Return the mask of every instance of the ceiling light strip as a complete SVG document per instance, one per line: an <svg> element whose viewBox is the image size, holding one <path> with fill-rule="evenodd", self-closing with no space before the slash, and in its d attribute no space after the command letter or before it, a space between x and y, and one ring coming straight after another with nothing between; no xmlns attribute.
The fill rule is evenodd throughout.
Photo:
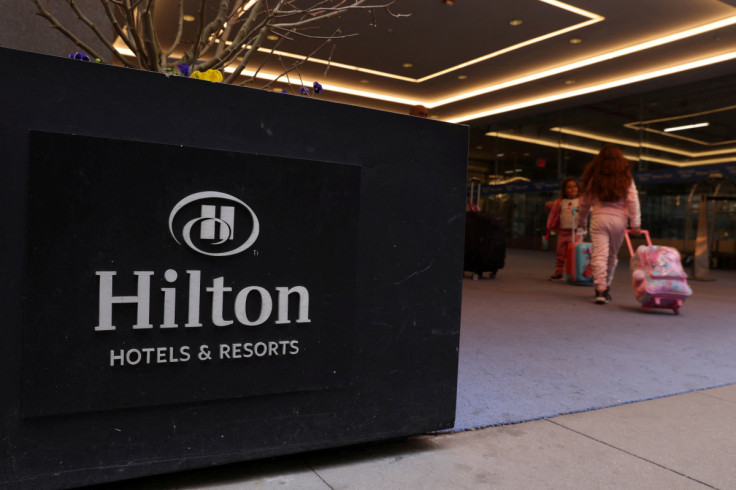
<svg viewBox="0 0 736 490"><path fill-rule="evenodd" d="M479 112L466 114L447 119L448 122L459 123L479 118L512 111L583 95L656 78L735 59L736 51L731 52L708 58L632 76L570 91L549 95L512 104L488 109Z"/></svg>
<svg viewBox="0 0 736 490"><path fill-rule="evenodd" d="M726 106L699 112L657 119L644 121L638 121L625 124L624 126L634 128L651 124L663 122L680 119L699 117L719 112L728 111L736 109L736 105L729 105L731 106Z"/></svg>
<svg viewBox="0 0 736 490"><path fill-rule="evenodd" d="M399 80L412 83L418 83L417 79L380 71L337 62L313 57L308 57L292 53L260 47L257 51L264 53L306 61L317 64L328 65L332 67L363 73Z"/></svg>
<svg viewBox="0 0 736 490"><path fill-rule="evenodd" d="M634 147L644 146L646 144L633 140L616 138L601 134L599 134L560 127L553 127L548 130L563 134L596 140L600 142L606 142L623 146ZM663 148L655 148L656 145L651 145L647 148L668 151Z"/></svg>
<svg viewBox="0 0 736 490"><path fill-rule="evenodd" d="M594 155L598 154L599 150L582 146L569 144L564 142L527 137L510 133L500 132L488 132L485 136L495 137L545 146L555 148L562 148ZM720 158L700 160L685 162L655 157L648 156L642 159L650 162L659 163L679 167L684 167L733 162L733 158ZM624 153L625 158L631 161L636 161L640 160L640 156Z"/></svg>
<svg viewBox="0 0 736 490"><path fill-rule="evenodd" d="M395 79L407 82L416 83L417 79L394 74L346 64L330 60L326 60L314 57L309 57L304 55L263 47L259 47L256 51L269 55L274 55L303 61L318 64L326 65L347 70L376 75L382 77ZM232 41L227 41L223 42L227 45L232 45ZM245 48L252 49L252 45L245 45ZM215 40L215 42L220 42L220 40Z"/></svg>
<svg viewBox="0 0 736 490"><path fill-rule="evenodd" d="M561 9L571 12L589 19L590 20L543 35L508 47L480 57L446 69L418 79L417 82L420 83L468 66L473 65L515 50L579 29L583 28L606 19L602 16L562 2L558 0L538 0Z"/></svg>
<svg viewBox="0 0 736 490"><path fill-rule="evenodd" d="M537 37L508 47L465 62L415 80L418 84L469 66L482 62L519 49L569 32L585 27L604 20L603 16L597 18Z"/></svg>
<svg viewBox="0 0 736 490"><path fill-rule="evenodd" d="M486 132L486 136L494 137L516 141L535 144L548 147L557 148L562 148L577 151L584 153L595 155L599 152L599 150L582 146L570 144L564 142L528 137L511 133L501 132ZM637 157L625 154L625 158L632 160L638 160Z"/></svg>
<svg viewBox="0 0 736 490"><path fill-rule="evenodd" d="M628 139L623 139L612 137L606 135L578 130L564 127L551 127L550 131L558 132L563 134L613 143L625 146L634 147L641 147L653 150L666 152L683 156L690 158L697 158L731 154L736 153L736 148L718 150L701 152L690 152L669 146L659 145Z"/></svg>
<svg viewBox="0 0 736 490"><path fill-rule="evenodd" d="M677 134L669 133L646 127L631 127L625 125L625 127L629 127L632 129L641 130L661 135L666 137L673 138L689 142L700 145L713 147L717 146L721 146L729 144L735 144L736 140L730 140L711 143Z"/></svg>
<svg viewBox="0 0 736 490"><path fill-rule="evenodd" d="M571 12L591 19L598 18L603 19L603 17L593 13L571 5L562 2L558 0L538 0L540 1L561 9L566 10Z"/></svg>
<svg viewBox="0 0 736 490"><path fill-rule="evenodd" d="M324 89L333 92L346 94L364 98L368 98L412 106L423 103L420 101L406 98L354 89L342 86L327 84L320 82ZM261 71L257 73L251 70L243 70L242 75L270 81L279 81L280 83L289 84L289 78L282 74L277 75ZM134 53L126 47L120 47L116 46L117 51L126 56L134 56ZM312 85L314 81L304 81L304 79L299 79L299 85ZM232 65L223 70L231 74L235 69Z"/></svg>
<svg viewBox="0 0 736 490"><path fill-rule="evenodd" d="M709 126L709 122L704 122L700 123L696 123L687 125L665 128L663 131L666 133L674 132L705 127Z"/></svg>
<svg viewBox="0 0 736 490"><path fill-rule="evenodd" d="M451 103L504 89L556 75L595 64L656 47L717 29L736 24L736 15L715 22L628 47L582 60L572 63L489 86L430 103L427 107L434 108Z"/></svg>
<svg viewBox="0 0 736 490"><path fill-rule="evenodd" d="M417 105L422 103L420 101L393 96L385 94L378 94L361 90L354 89L347 87L332 85L320 82L324 90L332 92L341 93L366 98L371 98L406 105ZM266 80L275 81L285 84L293 83L294 85L305 86L310 86L315 82L306 80L302 78L296 78L290 82L288 78L282 74L274 74L261 71L257 73L250 70L243 70L242 75ZM225 72L233 72L234 68L229 66L225 68Z"/></svg>

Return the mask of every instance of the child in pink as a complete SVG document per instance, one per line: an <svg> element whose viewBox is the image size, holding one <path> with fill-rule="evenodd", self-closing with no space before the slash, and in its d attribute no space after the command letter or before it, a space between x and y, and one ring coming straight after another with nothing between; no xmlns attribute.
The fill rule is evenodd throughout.
<svg viewBox="0 0 736 490"><path fill-rule="evenodd" d="M563 272L568 249L572 241L573 219L573 211L579 207L579 187L575 178L569 177L563 180L561 184L560 193L561 197L555 200L549 213L546 227L548 236L551 231L557 232L556 264L554 273L548 279L552 281L560 281L564 279Z"/></svg>
<svg viewBox="0 0 736 490"><path fill-rule="evenodd" d="M585 168L582 177L583 192L580 209L580 223L584 224L590 214L590 224L589 229L593 247L591 262L595 288L595 304L605 304L611 301L610 287L618 260L618 252L624 239L624 231L630 222L632 235L641 235L641 218L639 201L637 191L628 163L620 149L612 145L604 145L598 154Z"/></svg>

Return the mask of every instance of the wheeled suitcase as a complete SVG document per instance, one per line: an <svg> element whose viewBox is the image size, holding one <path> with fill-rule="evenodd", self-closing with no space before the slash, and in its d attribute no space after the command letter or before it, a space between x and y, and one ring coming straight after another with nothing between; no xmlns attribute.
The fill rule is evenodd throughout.
<svg viewBox="0 0 736 490"><path fill-rule="evenodd" d="M498 270L504 267L506 251L505 223L503 219L487 213L470 211L466 213L466 222L464 256L464 271L469 271L482 278L484 272L490 273L490 277L495 277Z"/></svg>
<svg viewBox="0 0 736 490"><path fill-rule="evenodd" d="M470 196L467 204L464 252L464 270L473 273L473 279L483 278L486 272L489 278L494 278L498 270L504 267L506 251L506 237L505 220L490 214L479 211L480 207L481 183L479 179L473 178L470 183Z"/></svg>
<svg viewBox="0 0 736 490"><path fill-rule="evenodd" d="M593 284L593 277L591 261L592 255L592 244L588 242L583 242L583 237L576 233L576 227L575 208L573 214L572 242L568 247L565 265L566 269L566 279L569 284L589 286Z"/></svg>
<svg viewBox="0 0 736 490"><path fill-rule="evenodd" d="M682 267L680 255L676 248L652 245L648 230L641 230L646 239L647 245L640 245L634 252L629 235L629 230L626 230L626 240L631 256L632 283L635 295L645 311L654 308L672 309L675 314L679 314L679 310L685 300L692 295L692 291L687 282L687 276Z"/></svg>

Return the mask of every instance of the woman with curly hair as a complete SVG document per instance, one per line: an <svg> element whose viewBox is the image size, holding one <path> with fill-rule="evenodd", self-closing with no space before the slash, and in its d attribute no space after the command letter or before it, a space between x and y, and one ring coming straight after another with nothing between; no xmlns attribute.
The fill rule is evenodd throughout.
<svg viewBox="0 0 736 490"><path fill-rule="evenodd" d="M590 234L593 246L591 264L593 272L595 289L595 304L605 304L611 301L610 287L618 260L617 255L624 239L624 231L630 222L632 235L641 235L641 214L637 190L630 169L630 165L619 148L609 144L602 147L594 159L585 167L582 177L582 193L579 217L583 225L590 215Z"/></svg>

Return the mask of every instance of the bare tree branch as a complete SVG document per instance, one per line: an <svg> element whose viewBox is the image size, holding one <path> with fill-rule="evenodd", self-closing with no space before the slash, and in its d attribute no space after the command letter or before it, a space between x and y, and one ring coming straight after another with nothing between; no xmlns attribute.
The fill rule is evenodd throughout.
<svg viewBox="0 0 736 490"><path fill-rule="evenodd" d="M155 69L151 64L148 58L143 39L141 38L138 26L138 14L137 10L139 2L135 2L135 6L128 0L122 0L124 7L127 31L132 34L131 35L135 45L135 52L142 66L149 70Z"/></svg>
<svg viewBox="0 0 736 490"><path fill-rule="evenodd" d="M264 88L266 88L270 86L280 78L285 75L289 76L288 75L289 72L295 70L297 71L301 83L301 75L298 70L298 66L306 62L311 58L324 46L332 40L328 39L315 49L307 56L299 62L293 64L291 68L287 69L272 81L267 84ZM282 65L283 68L283 62Z"/></svg>
<svg viewBox="0 0 736 490"><path fill-rule="evenodd" d="M201 30L191 49L186 53L183 59L190 63L196 61L200 54L202 48L209 42L209 37L220 29L221 29L227 17L228 8L228 0L220 0L220 4L215 19L204 26ZM203 6L200 12L202 18L201 22L204 22L204 5L207 0L202 0ZM259 0L260 2L264 0Z"/></svg>
<svg viewBox="0 0 736 490"><path fill-rule="evenodd" d="M231 55L240 49L247 40L247 38L253 31L261 33L265 32L261 37L261 44L268 33L264 26L267 21L266 19L257 26L256 23L257 18L265 6L265 0L258 0L253 6L247 20L246 21L236 35L230 46L226 47L219 55L212 58L203 64L202 68L206 70L224 62L232 59ZM285 1L279 0L279 5Z"/></svg>
<svg viewBox="0 0 736 490"><path fill-rule="evenodd" d="M259 33L256 39L253 44L253 48L246 50L240 62L233 72L229 75L225 81L228 83L231 83L239 77L246 66L252 57L257 51L257 47L260 47L268 34L268 29L263 28Z"/></svg>
<svg viewBox="0 0 736 490"><path fill-rule="evenodd" d="M183 31L183 16L184 18L183 9L183 0L178 0L178 11L177 32L173 41L169 49L165 54L165 59L172 55L180 43Z"/></svg>
<svg viewBox="0 0 736 490"><path fill-rule="evenodd" d="M320 23L336 16L359 11L369 11L375 25L374 12L382 8L390 16L396 18L405 16L389 10L396 0L199 0L199 5L193 0L177 0L175 16L173 12L174 2L170 1L172 12L168 19L156 18L158 0L98 0L118 40L109 39L100 27L94 23L78 4L79 0L65 0L64 5L76 14L82 28L90 30L102 44L125 66L134 67L136 61L139 68L169 73L175 64L184 63L203 71L211 69L227 71L225 83L250 83L274 57L281 66L281 73L265 87L285 78L291 84L293 72L301 80L300 66L308 62L329 43L333 43L323 77L327 75L335 49L334 42L357 34L342 32L338 27L330 34L320 32ZM36 7L38 15L91 56L104 59L76 33L64 26L40 0L30 0ZM307 56L291 59L287 64L275 49L283 42L295 43L303 39L315 39L323 41ZM189 38L191 29L185 29L184 10L191 1L198 9L197 24L193 27L195 37ZM164 33L163 22L173 22L170 39L159 39L159 30ZM269 34L276 34L280 40L269 50L263 47ZM254 76L244 77L244 73L249 64L259 63ZM122 41L133 55L122 54L115 46Z"/></svg>
<svg viewBox="0 0 736 490"><path fill-rule="evenodd" d="M37 15L47 19L51 24L55 28L88 54L96 58L103 59L93 48L84 42L61 24L51 13L42 6L39 0L30 0L38 7Z"/></svg>
<svg viewBox="0 0 736 490"><path fill-rule="evenodd" d="M261 63L251 76L240 83L241 87L242 86L246 85L254 81L256 77L260 72L268 61L270 56L272 56L283 40L285 38L280 37L276 44L269 50L269 56L265 57L264 58Z"/></svg>
<svg viewBox="0 0 736 490"><path fill-rule="evenodd" d="M210 43L215 42L217 43L217 47L215 56L219 56L227 45L227 41L229 41L233 31L245 10L241 11L245 5L245 0L236 0L231 9L225 22L226 26L222 30L220 34L216 36L211 36Z"/></svg>
<svg viewBox="0 0 736 490"><path fill-rule="evenodd" d="M118 53L114 48L112 43L92 21L83 13L74 0L68 0L68 3L74 11L79 19L91 30L92 30L100 41L113 53ZM134 66L128 62L121 56L117 57L130 67ZM104 59L100 56L96 54L94 56L102 61Z"/></svg>
<svg viewBox="0 0 736 490"><path fill-rule="evenodd" d="M166 64L166 60L161 49L154 25L155 0L148 0L144 6L140 10L140 19L143 36L144 41L149 60L154 63L153 68L159 72Z"/></svg>
<svg viewBox="0 0 736 490"><path fill-rule="evenodd" d="M132 40L120 25L110 5L109 0L100 0L101 3L109 20L115 31L132 52L134 50L134 44ZM113 47L112 52L126 67L134 67L134 65L121 55L118 50Z"/></svg>

